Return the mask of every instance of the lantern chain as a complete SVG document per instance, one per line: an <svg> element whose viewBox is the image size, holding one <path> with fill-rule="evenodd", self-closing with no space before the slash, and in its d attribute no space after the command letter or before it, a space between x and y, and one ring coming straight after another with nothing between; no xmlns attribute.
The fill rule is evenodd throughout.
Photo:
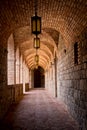
<svg viewBox="0 0 87 130"><path fill-rule="evenodd" d="M37 15L37 8L38 2L39 1L35 0L34 1L35 6L34 4L35 8L35 15Z"/></svg>

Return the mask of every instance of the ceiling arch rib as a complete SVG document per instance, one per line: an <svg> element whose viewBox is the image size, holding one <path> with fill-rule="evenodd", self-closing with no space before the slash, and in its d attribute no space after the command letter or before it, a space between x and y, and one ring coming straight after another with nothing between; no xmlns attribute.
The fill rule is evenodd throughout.
<svg viewBox="0 0 87 130"><path fill-rule="evenodd" d="M51 58L51 55L46 51L44 51L40 49L39 49L37 53L39 54L37 55L42 55L43 56L48 60L52 59ZM30 57L29 56L33 54L34 57L36 53L36 50L34 49L29 49L29 52L27 56L25 56L25 60L28 61L26 60Z"/></svg>
<svg viewBox="0 0 87 130"><path fill-rule="evenodd" d="M38 64L42 63L43 64L46 66L50 63L46 61L45 58L40 58ZM33 58L31 59L27 62L28 65L32 63L35 64L36 63Z"/></svg>
<svg viewBox="0 0 87 130"><path fill-rule="evenodd" d="M49 60L43 55L39 55L39 61L42 60L47 64L49 63ZM34 57L32 53L27 60L26 62L27 64L31 61L33 60L35 63L35 55Z"/></svg>
<svg viewBox="0 0 87 130"><path fill-rule="evenodd" d="M27 66L31 67L32 64L35 65L35 62L33 61L27 64L29 65ZM42 61L38 63L38 65L42 64L43 65L46 67L46 64Z"/></svg>
<svg viewBox="0 0 87 130"><path fill-rule="evenodd" d="M26 45L26 50L23 46L23 50L20 48L25 57L27 57L29 54L30 56L30 54L31 49L33 49L33 52L31 52L32 53L34 53L36 50L36 49L30 47L27 47ZM41 43L40 49L47 53L52 57L53 55L50 48L49 48L45 45ZM23 51L24 50L26 51Z"/></svg>
<svg viewBox="0 0 87 130"><path fill-rule="evenodd" d="M48 51L41 49L38 50L38 55L43 55L49 59L50 60L51 59L51 55Z"/></svg>
<svg viewBox="0 0 87 130"><path fill-rule="evenodd" d="M25 59L26 61L31 58L33 57L34 58L36 54L36 53L35 51L34 53L32 53L28 55L27 56ZM39 53L37 52L38 55L41 56L42 56L46 59L49 60L49 58L45 53L43 54L44 53Z"/></svg>
<svg viewBox="0 0 87 130"><path fill-rule="evenodd" d="M28 66L31 70L31 66L33 66L35 69L36 66L34 62L30 62L32 63L28 64ZM46 65L44 63L40 62L38 65L44 68L45 69L46 69Z"/></svg>
<svg viewBox="0 0 87 130"><path fill-rule="evenodd" d="M39 66L43 68L45 71L46 67L44 65L40 64ZM32 64L31 67L31 69L35 69L36 68L35 65Z"/></svg>
<svg viewBox="0 0 87 130"><path fill-rule="evenodd" d="M42 56L40 56L39 59L39 65L41 63L45 65L46 67L49 63L49 59L47 62L47 59ZM33 56L30 58L29 59L26 63L28 66L29 64L29 68L31 63L35 64L35 61Z"/></svg>

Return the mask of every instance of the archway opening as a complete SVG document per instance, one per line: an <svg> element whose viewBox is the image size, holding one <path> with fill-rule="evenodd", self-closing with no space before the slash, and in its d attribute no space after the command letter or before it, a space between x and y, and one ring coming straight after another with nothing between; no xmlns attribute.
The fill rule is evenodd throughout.
<svg viewBox="0 0 87 130"><path fill-rule="evenodd" d="M34 88L44 88L45 86L45 82L44 69L43 68L39 66L38 69L34 69Z"/></svg>

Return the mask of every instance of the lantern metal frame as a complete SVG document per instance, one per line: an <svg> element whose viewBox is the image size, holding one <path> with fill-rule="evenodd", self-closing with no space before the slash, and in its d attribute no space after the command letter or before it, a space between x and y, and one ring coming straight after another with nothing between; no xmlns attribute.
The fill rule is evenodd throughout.
<svg viewBox="0 0 87 130"><path fill-rule="evenodd" d="M32 34L33 34L37 35L41 33L41 17L37 16L37 13L35 13L35 16L31 17L31 30Z"/></svg>
<svg viewBox="0 0 87 130"><path fill-rule="evenodd" d="M37 53L38 48L40 48L40 38L38 36L41 32L41 17L37 16L37 3L38 5L37 0L33 1L35 2L35 16L32 16L31 19L31 33L37 36L34 38L34 42L33 46L36 50L36 51L35 59L36 65L35 64L36 68L38 68L39 56Z"/></svg>
<svg viewBox="0 0 87 130"><path fill-rule="evenodd" d="M36 66L36 69L38 69L38 63Z"/></svg>
<svg viewBox="0 0 87 130"><path fill-rule="evenodd" d="M41 17L37 16L37 7L38 1L37 0L33 1L35 2L35 16L32 16L31 19L31 30L32 34L33 34L37 35L41 33Z"/></svg>
<svg viewBox="0 0 87 130"><path fill-rule="evenodd" d="M36 36L36 38L34 38L34 48L38 49L39 47L40 49L40 38Z"/></svg>
<svg viewBox="0 0 87 130"><path fill-rule="evenodd" d="M37 70L38 68L38 62L36 62L35 67Z"/></svg>
<svg viewBox="0 0 87 130"><path fill-rule="evenodd" d="M39 55L37 53L35 56L35 62L38 63L39 61Z"/></svg>

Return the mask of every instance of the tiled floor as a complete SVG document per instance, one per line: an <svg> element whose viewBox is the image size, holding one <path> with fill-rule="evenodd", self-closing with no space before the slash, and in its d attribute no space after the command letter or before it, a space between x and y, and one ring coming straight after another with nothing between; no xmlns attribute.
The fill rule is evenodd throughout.
<svg viewBox="0 0 87 130"><path fill-rule="evenodd" d="M23 98L20 102L13 105L11 107L4 120L0 129L1 130L78 130L77 126L75 122L70 116L67 111L64 107L64 105L59 102L59 101L54 98L53 98L43 89L34 89L36 90L31 90L31 91L26 93Z"/></svg>

